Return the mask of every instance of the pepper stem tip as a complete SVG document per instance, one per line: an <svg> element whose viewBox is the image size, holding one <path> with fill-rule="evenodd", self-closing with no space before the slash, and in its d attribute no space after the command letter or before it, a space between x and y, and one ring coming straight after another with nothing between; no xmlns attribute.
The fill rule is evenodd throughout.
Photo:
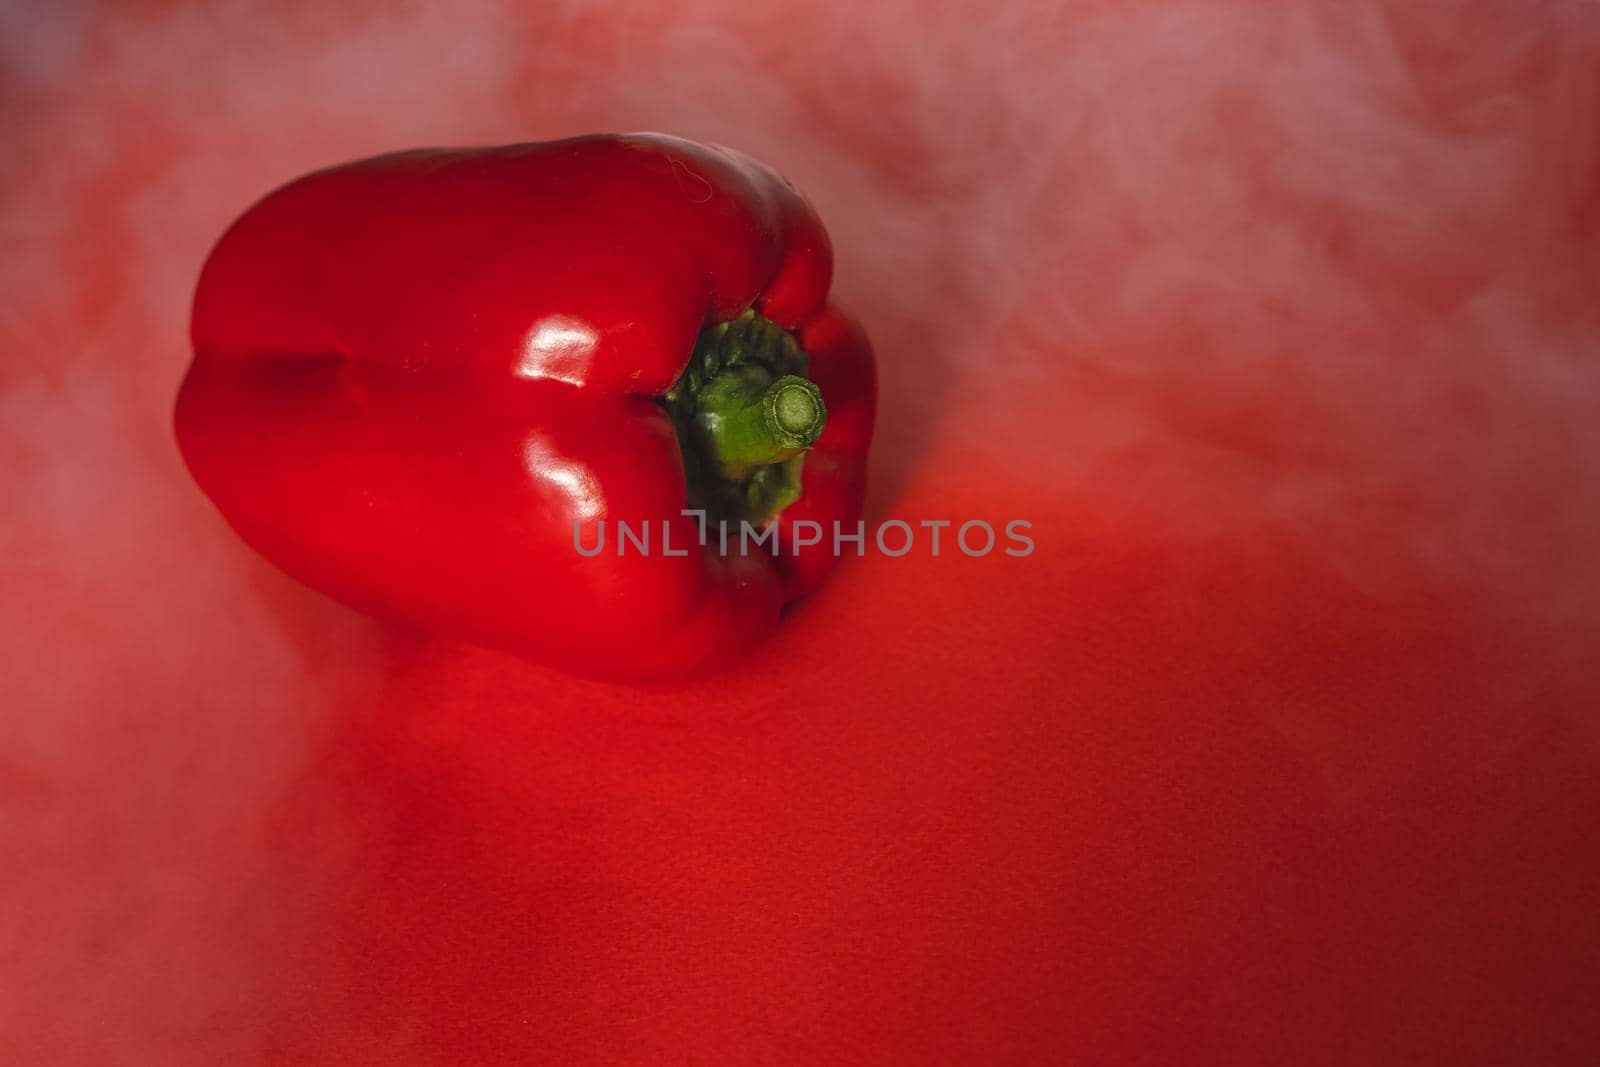
<svg viewBox="0 0 1600 1067"><path fill-rule="evenodd" d="M787 447L807 448L816 442L825 423L825 412L820 391L810 380L793 375L786 375L773 383L766 392L763 399L764 404L770 411L775 436L782 438Z"/></svg>

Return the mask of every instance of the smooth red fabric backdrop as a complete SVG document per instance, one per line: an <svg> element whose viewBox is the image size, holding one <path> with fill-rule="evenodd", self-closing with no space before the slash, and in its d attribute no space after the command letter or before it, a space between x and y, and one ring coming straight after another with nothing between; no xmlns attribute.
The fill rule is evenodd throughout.
<svg viewBox="0 0 1600 1067"><path fill-rule="evenodd" d="M1022 1063L1591 1064L1600 1061L1600 597L1599 6L1574 2L676 3L616 8L544 3L60 3L7 3L0 15L0 673L0 1060L13 1064L424 1063ZM310 168L398 147L523 141L608 129L657 129L735 146L776 164L813 198L835 237L838 292L877 342L883 388L870 517L1033 522L1035 554L853 559L746 664L697 684L635 689L574 681L516 660L378 626L292 583L244 549L185 476L169 431L193 282L211 242L256 195Z"/></svg>

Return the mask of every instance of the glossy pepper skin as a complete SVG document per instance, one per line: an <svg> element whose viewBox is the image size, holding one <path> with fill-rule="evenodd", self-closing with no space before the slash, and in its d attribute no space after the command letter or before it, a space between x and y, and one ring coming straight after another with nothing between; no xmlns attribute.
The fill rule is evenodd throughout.
<svg viewBox="0 0 1600 1067"><path fill-rule="evenodd" d="M829 241L812 208L784 178L738 152L642 133L480 149L406 151L312 173L266 196L228 230L211 254L198 284L191 328L195 356L176 403L176 436L193 476L244 541L295 578L376 617L501 649L578 674L625 679L690 674L740 655L776 625L782 605L814 589L834 564L832 523L853 534L861 513L875 398L873 355L858 328L826 301L832 267ZM703 548L699 520L682 514L704 466L661 399L682 381L703 331L752 311L789 334L826 409L826 423L799 465L798 498L775 516L782 554L721 552L713 523ZM650 525L651 552L616 552L616 521ZM823 542L791 555L789 531L802 518L822 525ZM592 557L576 551L575 524L589 549L603 526L606 548Z"/></svg>

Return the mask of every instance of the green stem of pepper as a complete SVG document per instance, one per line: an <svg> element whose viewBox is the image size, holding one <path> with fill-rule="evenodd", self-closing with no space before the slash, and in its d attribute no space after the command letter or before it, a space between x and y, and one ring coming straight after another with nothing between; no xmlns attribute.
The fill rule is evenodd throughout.
<svg viewBox="0 0 1600 1067"><path fill-rule="evenodd" d="M703 454L727 478L740 481L756 467L784 462L815 443L827 419L821 393L811 381L793 374L774 378L760 366L748 364L726 370L707 383L698 395L694 426L696 440Z"/></svg>
<svg viewBox="0 0 1600 1067"><path fill-rule="evenodd" d="M808 360L790 333L751 310L703 330L683 374L659 400L674 421L682 446L689 506L704 509L713 519L763 524L801 497L805 452L818 439L827 418L820 390L807 378Z"/></svg>

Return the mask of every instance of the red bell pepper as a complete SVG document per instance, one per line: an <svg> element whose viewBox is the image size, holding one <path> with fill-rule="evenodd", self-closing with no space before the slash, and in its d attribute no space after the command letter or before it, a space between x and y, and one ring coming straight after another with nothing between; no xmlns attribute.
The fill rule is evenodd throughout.
<svg viewBox="0 0 1600 1067"><path fill-rule="evenodd" d="M406 151L312 173L270 194L234 223L212 252L198 284L191 327L195 358L177 399L177 440L195 479L245 541L292 576L367 613L597 677L649 677L691 672L728 660L775 627L781 606L815 588L834 563L833 522L854 534L861 511L875 396L873 357L859 329L828 303L831 245L813 209L785 179L740 153L662 136L628 134L484 149ZM736 550L739 521L776 529L781 553ZM820 523L823 539L794 552L791 528L798 519ZM650 552L618 542L618 521L650 531ZM726 553L717 537L717 518L734 524Z"/></svg>

